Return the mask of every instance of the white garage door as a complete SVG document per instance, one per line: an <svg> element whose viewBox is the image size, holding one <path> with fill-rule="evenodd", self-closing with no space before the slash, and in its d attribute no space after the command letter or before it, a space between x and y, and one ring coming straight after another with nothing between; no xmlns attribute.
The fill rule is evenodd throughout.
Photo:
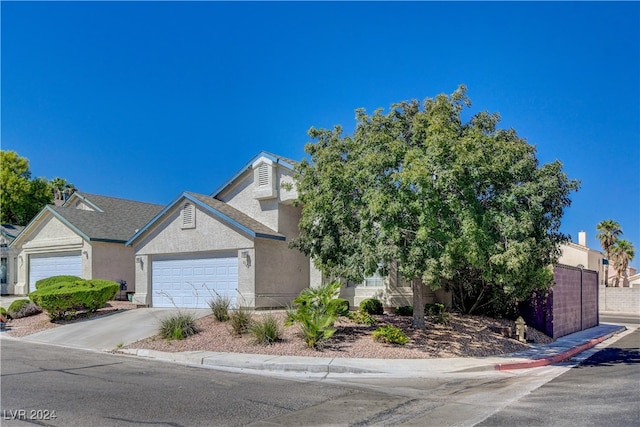
<svg viewBox="0 0 640 427"><path fill-rule="evenodd" d="M82 277L82 261L80 253L64 253L62 254L52 254L30 255L29 260L30 264L29 275L29 286L30 292L36 290L35 285L38 280L54 276L63 275L69 275Z"/></svg>
<svg viewBox="0 0 640 427"><path fill-rule="evenodd" d="M216 297L216 293L230 298L232 305L236 305L238 281L238 260L236 255L220 257L179 258L155 258L152 263L152 307L209 308L208 302Z"/></svg>

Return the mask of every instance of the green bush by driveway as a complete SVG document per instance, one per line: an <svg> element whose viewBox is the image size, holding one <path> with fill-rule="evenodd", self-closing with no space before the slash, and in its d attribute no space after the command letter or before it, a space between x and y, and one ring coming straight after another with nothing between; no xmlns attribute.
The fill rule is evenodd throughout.
<svg viewBox="0 0 640 427"><path fill-rule="evenodd" d="M91 280L84 280L80 279L72 282L66 281L49 284L29 294L30 299L49 313L49 315L52 320L62 319L70 313L80 310L95 311L105 306L106 302L114 298L121 286L117 283L112 281L95 279Z"/></svg>
<svg viewBox="0 0 640 427"><path fill-rule="evenodd" d="M36 290L53 285L61 283L71 283L83 280L82 278L76 276L63 275L59 276L54 276L42 279L36 281L35 286Z"/></svg>

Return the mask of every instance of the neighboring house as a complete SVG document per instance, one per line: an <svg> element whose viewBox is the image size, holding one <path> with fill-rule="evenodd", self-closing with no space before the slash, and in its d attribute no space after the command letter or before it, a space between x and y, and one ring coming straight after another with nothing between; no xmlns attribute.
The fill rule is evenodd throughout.
<svg viewBox="0 0 640 427"><path fill-rule="evenodd" d="M0 279L1 295L14 294L14 287L17 281L17 251L9 246L17 236L24 228L23 226L5 224L0 225Z"/></svg>
<svg viewBox="0 0 640 427"><path fill-rule="evenodd" d="M208 301L218 295L228 297L234 305L256 308L281 307L287 305L305 288L310 286L314 272L307 257L299 251L288 246L291 239L297 235L301 208L293 205L297 197L293 175L294 161L262 151L209 196L188 192L182 193L128 241L127 246L133 248L135 255L136 292L134 302L155 307L208 308Z"/></svg>
<svg viewBox="0 0 640 427"><path fill-rule="evenodd" d="M599 285L604 285L605 276L604 273L606 264L604 262L605 257L602 252L592 249L587 246L587 236L585 231L580 231L578 235L578 243L569 242L565 244L561 245L561 255L558 261L559 264L575 267L578 267L597 272ZM611 282L611 275L609 279Z"/></svg>
<svg viewBox="0 0 640 427"><path fill-rule="evenodd" d="M604 285L605 275L605 268L608 268L608 281L609 286L613 286L616 280L617 274L613 266L613 261L609 259L608 264L604 261L606 256L601 252L587 247L587 239L586 232L580 231L578 235L578 244L570 242L561 246L562 254L557 263L570 266L579 267L598 272L599 278L599 285ZM622 273L620 287L640 286L640 276L635 268L629 266L626 271Z"/></svg>
<svg viewBox="0 0 640 427"><path fill-rule="evenodd" d="M608 276L609 274L609 286L616 286L616 284L620 287L639 287L640 283L640 276L637 271L634 267L628 266L626 270L622 271L620 279L618 281L617 274L618 274L613 265L613 262L610 262Z"/></svg>
<svg viewBox="0 0 640 427"><path fill-rule="evenodd" d="M163 209L158 205L76 192L61 207L48 205L19 233L9 247L17 252L17 280L12 293L20 295L25 295L34 290L36 281L40 279L56 275L73 275L88 279L105 279L119 282L126 281L128 290L133 291L135 287L135 279L133 250L125 246L126 241Z"/></svg>

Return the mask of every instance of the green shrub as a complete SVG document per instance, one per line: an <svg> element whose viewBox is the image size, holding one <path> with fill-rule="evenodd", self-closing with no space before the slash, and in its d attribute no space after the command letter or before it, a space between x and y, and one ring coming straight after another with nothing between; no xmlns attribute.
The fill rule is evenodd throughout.
<svg viewBox="0 0 640 427"><path fill-rule="evenodd" d="M231 300L229 297L216 294L215 298L209 301L209 305L212 311L214 316L218 321L222 322L226 322L229 318L229 309L231 305Z"/></svg>
<svg viewBox="0 0 640 427"><path fill-rule="evenodd" d="M41 307L27 299L20 299L12 302L9 307L8 314L12 319L17 319L21 318L35 315L40 314L43 310Z"/></svg>
<svg viewBox="0 0 640 427"><path fill-rule="evenodd" d="M193 314L183 313L178 313L161 320L159 334L162 338L180 340L201 332L196 323L196 320Z"/></svg>
<svg viewBox="0 0 640 427"><path fill-rule="evenodd" d="M294 299L295 308L292 308L287 311L287 321L284 323L289 326L298 323L301 335L308 347L313 348L317 348L321 346L324 341L332 337L335 332L334 324L339 314L344 311L344 303L339 302L338 296L341 285L339 282L334 282L322 286L318 288L308 288L302 291L299 296Z"/></svg>
<svg viewBox="0 0 640 427"><path fill-rule="evenodd" d="M5 318L8 317L8 313L7 309L4 309L6 308L0 306L0 315L4 316Z"/></svg>
<svg viewBox="0 0 640 427"><path fill-rule="evenodd" d="M375 341L384 342L392 344L396 344L403 345L410 341L406 335L401 329L391 325L380 326L376 331L373 332L373 338Z"/></svg>
<svg viewBox="0 0 640 427"><path fill-rule="evenodd" d="M413 307L411 306L398 306L400 307L396 307L395 311L397 315L402 316L412 316L413 314Z"/></svg>
<svg viewBox="0 0 640 427"><path fill-rule="evenodd" d="M424 310L426 315L434 316L439 314L445 311L445 307L443 304L439 303L428 303L426 304L425 305L425 310Z"/></svg>
<svg viewBox="0 0 640 427"><path fill-rule="evenodd" d="M281 339L282 335L282 330L276 318L272 315L268 315L257 321L251 323L250 327L250 331L254 338L257 344L270 345Z"/></svg>
<svg viewBox="0 0 640 427"><path fill-rule="evenodd" d="M72 283L83 280L82 278L75 276L62 275L60 276L54 276L38 280L35 284L35 288L38 289L61 283Z"/></svg>
<svg viewBox="0 0 640 427"><path fill-rule="evenodd" d="M309 348L320 348L324 345L325 341L331 338L334 334L336 330L333 325L336 319L334 315L325 312L315 311L299 319L298 322L301 336Z"/></svg>
<svg viewBox="0 0 640 427"><path fill-rule="evenodd" d="M444 305L440 303L436 303L432 304L425 304L425 313L431 317L435 323L446 325L449 325L451 321L451 318Z"/></svg>
<svg viewBox="0 0 640 427"><path fill-rule="evenodd" d="M12 312L17 312L31 302L29 299L17 299L19 300L14 300L9 306L8 310L7 310L9 315L13 318Z"/></svg>
<svg viewBox="0 0 640 427"><path fill-rule="evenodd" d="M350 309L350 305L348 300L341 298L337 298L330 301L330 305L332 305L330 311L333 311L336 315L341 316L348 316Z"/></svg>
<svg viewBox="0 0 640 427"><path fill-rule="evenodd" d="M73 282L62 282L49 285L28 294L32 301L47 311L51 319L54 320L65 318L69 313L81 310L92 312L105 306L106 302L114 298L121 286L117 283L112 281L93 279L95 280L81 280Z"/></svg>
<svg viewBox="0 0 640 427"><path fill-rule="evenodd" d="M240 335L244 334L250 331L250 327L252 322L253 317L253 313L249 310L243 307L239 307L231 312L229 316L230 324L232 329L235 334Z"/></svg>
<svg viewBox="0 0 640 427"><path fill-rule="evenodd" d="M359 311L350 312L349 317L352 321L358 324L362 324L371 326L377 323L376 319L371 315L365 311L361 310L357 310Z"/></svg>
<svg viewBox="0 0 640 427"><path fill-rule="evenodd" d="M375 298L369 298L365 299L360 303L359 308L364 311L370 314L375 315L379 315L383 314L383 306L381 301Z"/></svg>

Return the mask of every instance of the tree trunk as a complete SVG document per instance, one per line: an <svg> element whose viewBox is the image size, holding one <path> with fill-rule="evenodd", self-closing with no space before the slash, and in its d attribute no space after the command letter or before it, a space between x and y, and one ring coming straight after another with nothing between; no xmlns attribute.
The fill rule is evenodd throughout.
<svg viewBox="0 0 640 427"><path fill-rule="evenodd" d="M413 302L413 315L412 328L417 329L425 330L426 326L424 308L424 297L423 299L424 291L423 293L424 286L420 278L415 278L412 280Z"/></svg>
<svg viewBox="0 0 640 427"><path fill-rule="evenodd" d="M605 287L608 287L608 269L609 271L608 265L605 266L604 277L604 281Z"/></svg>

